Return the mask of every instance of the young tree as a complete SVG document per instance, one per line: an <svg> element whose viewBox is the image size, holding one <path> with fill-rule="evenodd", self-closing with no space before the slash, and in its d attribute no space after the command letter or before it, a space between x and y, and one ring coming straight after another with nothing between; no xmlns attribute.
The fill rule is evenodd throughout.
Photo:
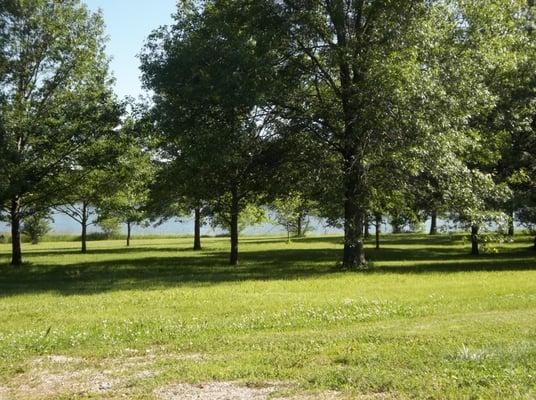
<svg viewBox="0 0 536 400"><path fill-rule="evenodd" d="M22 227L22 233L27 236L32 244L38 244L43 237L50 231L50 221L54 222L48 211L43 211L45 212L33 213L28 217L25 220Z"/></svg>
<svg viewBox="0 0 536 400"><path fill-rule="evenodd" d="M91 143L87 143L72 161L71 169L63 172L59 177L66 188L57 196L55 209L63 213L81 225L81 253L87 253L87 233L90 226L97 224L100 208L104 206L105 201L118 191L121 176L118 172L117 160L121 151L120 136L112 130L108 130L106 136L102 136Z"/></svg>
<svg viewBox="0 0 536 400"><path fill-rule="evenodd" d="M291 236L300 237L304 237L308 227L308 214L311 208L311 202L306 200L302 194L295 192L291 192L286 196L277 198L272 204L275 214L275 222L285 228L287 233L287 240L289 244Z"/></svg>
<svg viewBox="0 0 536 400"><path fill-rule="evenodd" d="M125 224L127 229L126 245L130 246L132 227L136 225L141 225L148 220L147 205L149 198L150 186L154 178L155 168L150 155L145 145L143 135L138 131L139 125L131 118L123 122L121 133L117 140L116 149L118 156L113 160L111 173L108 177L108 181L113 181L113 188L104 194L103 198L99 203L99 213L101 218L114 218Z"/></svg>
<svg viewBox="0 0 536 400"><path fill-rule="evenodd" d="M104 38L101 14L93 14L78 0L35 0L31 1L7 0L0 4L0 138L0 173L2 184L0 195L0 207L9 214L12 237L12 266L20 266L22 262L20 235L21 221L32 213L44 210L54 204L54 199L66 188L58 176L71 168L73 157L100 133L98 127L103 116L102 109L104 103L108 103L110 82L107 69L107 61L103 49Z"/></svg>

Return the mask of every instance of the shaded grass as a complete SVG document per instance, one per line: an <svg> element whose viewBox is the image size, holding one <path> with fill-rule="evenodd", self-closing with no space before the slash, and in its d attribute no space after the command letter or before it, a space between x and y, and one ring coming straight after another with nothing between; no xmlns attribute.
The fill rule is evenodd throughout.
<svg viewBox="0 0 536 400"><path fill-rule="evenodd" d="M27 264L21 271L3 267L0 273L0 379L8 385L32 364L32 358L46 354L74 354L95 365L125 358L127 349L143 351L156 346L166 353L200 353L208 356L204 362L158 359L152 367L159 374L137 382L132 391L141 398L151 398L153 389L172 382L198 382L218 380L242 380L255 383L270 380L295 381L304 389L337 390L350 395L388 393L400 398L530 398L535 395L536 335L536 254L530 250L530 237L518 237L514 243L501 245L498 254L471 257L461 236L432 238L422 235L393 235L385 237L382 250L367 249L374 270L367 273L343 273L336 267L341 253L341 237L309 237L286 245L284 237L243 238L241 264L237 267L226 266L228 239L219 238L205 239L203 253L190 251L191 239L134 240L132 249L117 241L93 242L87 255L78 254L76 243L60 242L24 247ZM0 245L0 263L8 263L8 246Z"/></svg>

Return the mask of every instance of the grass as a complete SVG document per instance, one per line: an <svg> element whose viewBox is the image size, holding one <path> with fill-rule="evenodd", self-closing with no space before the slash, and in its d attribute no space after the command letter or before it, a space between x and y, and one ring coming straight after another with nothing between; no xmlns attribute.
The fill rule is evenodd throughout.
<svg viewBox="0 0 536 400"><path fill-rule="evenodd" d="M241 264L237 267L226 266L228 241L224 238L204 238L204 252L190 252L191 238L133 240L133 247L126 249L122 241L92 241L88 255L78 254L78 244L71 241L24 245L26 265L18 271L7 267L9 245L0 245L0 337L0 390L19 398L67 398L106 397L153 398L156 389L178 382L239 381L254 385L272 381L293 382L293 392L334 390L350 398L467 398L536 398L536 254L530 250L531 238L518 236L514 243L501 245L496 254L468 257L468 245L457 238L414 235L387 235L381 251L367 249L374 271L365 273L340 272L336 267L341 251L340 237L310 237L286 244L284 238L266 237L244 238L241 242ZM66 372L97 371L122 379L121 383L104 392L43 390L43 375ZM50 360L62 355L75 361L57 365Z"/></svg>

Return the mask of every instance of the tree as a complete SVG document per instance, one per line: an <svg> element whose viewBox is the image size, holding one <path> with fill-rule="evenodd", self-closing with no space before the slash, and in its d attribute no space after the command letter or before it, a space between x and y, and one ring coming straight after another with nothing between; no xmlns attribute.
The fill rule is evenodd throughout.
<svg viewBox="0 0 536 400"><path fill-rule="evenodd" d="M524 177L528 177L525 171L530 170L530 160L526 152L530 149L526 146L534 135L534 117L536 113L536 43L533 30L536 11L534 4L529 1L527 6L519 12L513 12L507 8L502 10L502 15L515 15L510 20L509 30L516 34L511 34L510 45L507 52L503 55L489 79L489 85L498 100L496 106L487 118L482 122L498 139L490 142L494 147L499 156L494 168L500 181L509 184L513 190L513 195L504 207L510 218L509 223L509 234L513 236L516 213L525 210L526 192L527 187Z"/></svg>
<svg viewBox="0 0 536 400"><path fill-rule="evenodd" d="M113 189L107 192L99 203L99 213L101 218L116 218L127 226L126 246L130 246L132 226L143 224L148 218L146 206L149 198L150 185L154 177L155 169L149 152L144 148L143 137L138 130L139 125L132 119L128 119L122 123L121 135L118 139L118 156L114 160L112 166L113 170L106 180L114 182Z"/></svg>
<svg viewBox="0 0 536 400"><path fill-rule="evenodd" d="M188 184L183 196L208 203L212 212L225 222L229 228L231 240L230 264L238 264L238 240L240 215L248 206L262 204L266 189L274 177L282 149L268 128L272 117L268 98L276 89L277 78L272 67L278 60L277 55L271 48L276 39L270 29L253 38L251 34L255 22L249 16L262 14L267 3L216 2L206 1L198 9L183 5L177 12L175 25L169 29L160 29L152 34L142 57L142 68L145 85L156 93L153 99L160 131L165 135L163 141L165 154L169 156L171 168L180 176L188 175Z"/></svg>
<svg viewBox="0 0 536 400"><path fill-rule="evenodd" d="M119 189L123 177L118 166L118 159L121 152L121 138L118 133L111 130L106 132L106 136L102 136L91 143L87 143L72 161L71 169L63 172L59 177L67 189L61 191L56 201L55 209L63 213L81 225L81 253L87 253L87 232L89 227L98 223L100 209L104 207L105 201L113 196Z"/></svg>
<svg viewBox="0 0 536 400"><path fill-rule="evenodd" d="M266 214L266 209L252 204L247 204L241 211L239 215L237 226L238 233L243 232L246 228L264 223L269 221ZM230 222L230 215L215 210L209 214L210 218L210 223L213 228L220 228L229 233L230 227L229 220Z"/></svg>
<svg viewBox="0 0 536 400"><path fill-rule="evenodd" d="M108 103L110 82L107 69L107 62L103 49L104 38L101 14L92 14L77 0L35 0L31 1L5 0L0 5L0 139L0 173L2 184L0 195L0 206L10 217L12 240L12 266L22 265L20 237L21 220L33 213L43 211L54 204L54 199L66 188L61 180L57 179L60 173L70 169L72 158L99 134L99 119L103 117L101 110L104 103Z"/></svg>
<svg viewBox="0 0 536 400"><path fill-rule="evenodd" d="M206 218L209 216L209 208L207 202L202 199L202 191L196 184L195 178L190 176L191 170L180 165L181 157L179 161L178 157L171 161L164 161L156 162L154 174L156 174L149 188L148 196L144 211L150 221L158 225L172 219L180 219L184 216L190 217L193 213L194 221L194 237L193 250L198 251L202 250L201 238L201 228L205 223Z"/></svg>
<svg viewBox="0 0 536 400"><path fill-rule="evenodd" d="M363 245L363 225L371 204L371 176L374 166L395 153L405 151L407 160L414 159L413 149L422 148L433 133L432 125L450 128L468 102L454 100L469 93L466 66L462 68L463 74L443 68L445 57L456 55L454 41L459 35L460 24L449 18L456 13L446 5L423 1L370 2L357 0L321 2L305 0L301 1L283 1L281 12L288 22L290 35L286 58L292 62L299 78L296 86L284 91L286 98L279 99L284 118L299 124L317 140L330 148L338 175L335 201L344 222L345 236L343 266L349 269L366 267ZM458 63L470 62L470 55L462 52L457 59ZM451 84L463 83L463 91L452 90ZM449 76L451 80L447 85L441 75ZM442 117L438 121L437 114L440 109Z"/></svg>
<svg viewBox="0 0 536 400"><path fill-rule="evenodd" d="M301 193L291 192L286 196L277 198L273 203L273 208L275 212L275 222L285 228L287 233L287 240L289 244L291 236L304 237L308 227L308 214L311 208L311 202L306 200Z"/></svg>
<svg viewBox="0 0 536 400"><path fill-rule="evenodd" d="M450 205L454 219L460 223L471 231L471 255L479 255L480 231L487 224L493 223L499 226L504 225L508 219L506 214L501 209L501 204L508 199L511 193L510 189L505 185L497 185L494 181L492 176L488 174L484 174L477 170L467 170L463 173L458 175L453 175L451 179L456 187L451 194Z"/></svg>
<svg viewBox="0 0 536 400"><path fill-rule="evenodd" d="M534 150L536 147L536 112L533 117L532 128L532 133L527 135L520 149L520 158L524 166L518 172L515 177L515 184L519 201L522 205L519 211L518 216L521 222L535 235L533 248L536 250L536 156Z"/></svg>
<svg viewBox="0 0 536 400"><path fill-rule="evenodd" d="M51 217L49 212L45 211L46 212L33 213L27 218L25 220L22 227L22 233L27 236L32 244L38 244L44 235L45 236L50 230L50 221L54 221Z"/></svg>

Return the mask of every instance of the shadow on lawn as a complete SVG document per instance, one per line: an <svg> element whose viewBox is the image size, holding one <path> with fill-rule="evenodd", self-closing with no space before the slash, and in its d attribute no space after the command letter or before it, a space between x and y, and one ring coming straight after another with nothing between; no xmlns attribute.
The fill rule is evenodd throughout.
<svg viewBox="0 0 536 400"><path fill-rule="evenodd" d="M31 264L17 270L6 267L0 268L0 296L9 296L18 294L53 291L66 295L99 293L105 291L136 289L155 289L183 285L210 285L226 282L258 280L302 279L341 272L337 265L342 250L336 248L304 249L289 248L248 251L246 245L241 257L241 265L233 267L227 265L227 252L207 250L197 254L189 253L191 248L155 247L146 247L111 249L92 249L88 254L106 254L119 256L108 260L88 261L65 265L47 265ZM505 253L475 257L468 256L466 248L432 246L442 242L435 240L426 244L417 240L413 243L421 243L424 247L409 249L387 247L379 251L368 249L368 257L374 267L369 274L387 274L452 273L470 271L536 270L536 253L525 249L515 249ZM77 254L77 250L69 248L46 251L26 252L36 256ZM314 241L329 244L341 242L339 237L300 239L301 242ZM386 245L401 243L392 238ZM259 244L262 240L253 242Z"/></svg>

